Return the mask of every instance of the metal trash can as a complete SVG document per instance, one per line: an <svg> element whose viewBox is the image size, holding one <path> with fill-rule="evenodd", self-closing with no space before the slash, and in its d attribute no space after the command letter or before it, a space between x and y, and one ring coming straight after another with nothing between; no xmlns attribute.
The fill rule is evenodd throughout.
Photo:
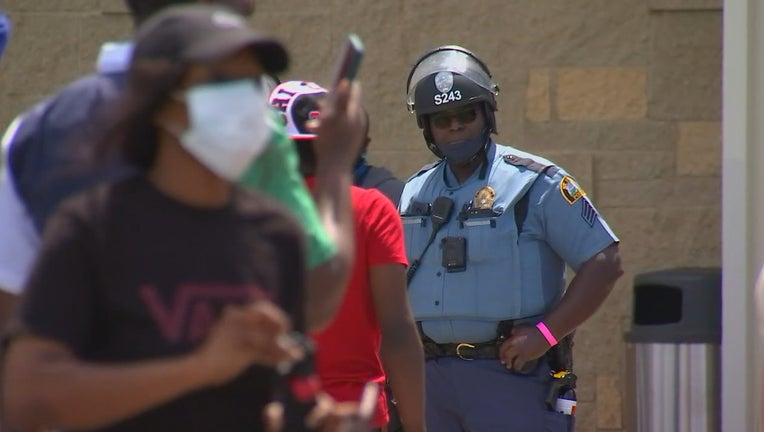
<svg viewBox="0 0 764 432"><path fill-rule="evenodd" d="M626 422L629 432L717 432L721 430L720 413L721 278L721 268L678 268L636 275L634 280L633 303L633 317L630 329L624 336L626 344Z"/></svg>

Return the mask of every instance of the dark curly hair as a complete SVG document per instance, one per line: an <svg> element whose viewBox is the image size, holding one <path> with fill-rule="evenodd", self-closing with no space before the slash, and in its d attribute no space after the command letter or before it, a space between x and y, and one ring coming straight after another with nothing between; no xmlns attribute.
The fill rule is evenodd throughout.
<svg viewBox="0 0 764 432"><path fill-rule="evenodd" d="M154 164L158 146L158 132L154 120L156 114L172 96L182 81L190 65L182 63L159 61L142 61L132 65L129 73L127 86L106 116L105 127L99 136L95 152L96 160L108 160L115 157L142 171L148 171Z"/></svg>

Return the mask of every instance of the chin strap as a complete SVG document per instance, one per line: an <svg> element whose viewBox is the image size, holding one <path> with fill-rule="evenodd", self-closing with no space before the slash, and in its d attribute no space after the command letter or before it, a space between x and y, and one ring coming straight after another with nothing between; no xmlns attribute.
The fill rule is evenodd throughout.
<svg viewBox="0 0 764 432"><path fill-rule="evenodd" d="M482 150L478 153L480 154L482 153L483 160L481 169L479 177L480 180L484 180L487 174L488 168L488 162L487 151L491 141L491 136L492 130L489 125L486 129L484 133L485 134L484 143Z"/></svg>
<svg viewBox="0 0 764 432"><path fill-rule="evenodd" d="M485 149L481 152L483 155L483 161L482 163L480 172L479 177L480 180L484 180L487 174L488 166L487 152Z"/></svg>

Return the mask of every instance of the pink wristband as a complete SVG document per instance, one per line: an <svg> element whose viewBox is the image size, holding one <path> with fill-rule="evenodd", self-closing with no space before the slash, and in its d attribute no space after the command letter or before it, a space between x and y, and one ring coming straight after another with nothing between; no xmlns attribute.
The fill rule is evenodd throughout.
<svg viewBox="0 0 764 432"><path fill-rule="evenodd" d="M536 328L539 330L551 347L556 345L558 342L557 340L542 320L536 324Z"/></svg>

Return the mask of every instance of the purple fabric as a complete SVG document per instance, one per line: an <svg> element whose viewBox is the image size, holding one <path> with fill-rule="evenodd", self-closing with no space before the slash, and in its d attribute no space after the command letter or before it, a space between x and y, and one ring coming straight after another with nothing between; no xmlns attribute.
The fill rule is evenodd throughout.
<svg viewBox="0 0 764 432"><path fill-rule="evenodd" d="M0 11L0 59L2 56L3 52L8 40L10 35L11 29L10 21L8 19L2 11Z"/></svg>

